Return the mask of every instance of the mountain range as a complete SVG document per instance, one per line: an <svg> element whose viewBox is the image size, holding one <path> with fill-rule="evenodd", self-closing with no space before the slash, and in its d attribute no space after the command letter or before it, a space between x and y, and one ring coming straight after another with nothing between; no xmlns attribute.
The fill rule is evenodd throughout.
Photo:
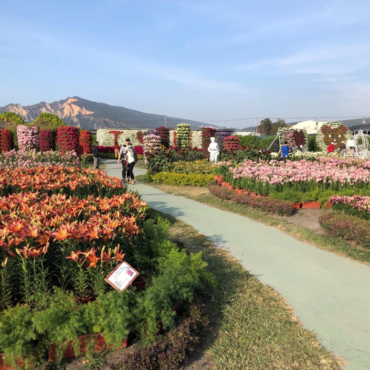
<svg viewBox="0 0 370 370"><path fill-rule="evenodd" d="M76 96L51 103L42 102L37 104L26 106L22 106L19 104L9 104L4 107L0 107L0 114L4 112L14 112L21 116L27 122L32 122L41 113L53 113L62 119L67 125L74 126L80 126L81 128L93 130L101 128L127 128L152 129L165 125L170 128L175 127L180 123L187 123L191 125L191 129L199 129L200 126L207 126L204 123L181 118L169 117L162 115L146 113L118 106L113 106L103 103L94 102Z"/></svg>

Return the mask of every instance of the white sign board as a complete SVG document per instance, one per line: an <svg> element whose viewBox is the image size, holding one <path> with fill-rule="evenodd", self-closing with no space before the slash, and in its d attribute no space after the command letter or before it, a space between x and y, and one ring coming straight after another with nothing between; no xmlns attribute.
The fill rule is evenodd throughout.
<svg viewBox="0 0 370 370"><path fill-rule="evenodd" d="M122 262L120 265L116 266L116 268L109 274L105 280L108 283L113 287L120 292L124 292L132 283L139 275L139 272L137 271L130 265L126 262Z"/></svg>

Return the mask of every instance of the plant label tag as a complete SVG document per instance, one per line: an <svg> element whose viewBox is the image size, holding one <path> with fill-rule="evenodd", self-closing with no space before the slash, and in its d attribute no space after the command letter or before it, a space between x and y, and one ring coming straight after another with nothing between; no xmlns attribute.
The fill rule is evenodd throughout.
<svg viewBox="0 0 370 370"><path fill-rule="evenodd" d="M120 292L124 292L132 283L139 275L139 272L137 271L130 265L126 262L122 262L122 263L115 267L115 268L104 280L114 288Z"/></svg>

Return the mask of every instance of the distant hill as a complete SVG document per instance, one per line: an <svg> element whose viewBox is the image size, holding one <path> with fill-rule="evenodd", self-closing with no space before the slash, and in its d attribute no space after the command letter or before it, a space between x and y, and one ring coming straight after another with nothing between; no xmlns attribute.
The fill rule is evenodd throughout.
<svg viewBox="0 0 370 370"><path fill-rule="evenodd" d="M27 122L31 122L41 113L52 113L60 117L67 125L76 126L80 125L83 129L114 128L129 128L152 129L164 125L165 116L161 115L145 113L138 111L118 106L113 106L103 103L94 102L76 96L51 103L42 102L34 105L26 106L22 106L19 104L10 104L4 107L0 107L0 114L4 112L14 112L18 114ZM180 123L186 123L190 124L192 129L199 129L200 126L206 126L205 123L190 120L182 118L166 117L166 123L167 127L175 127Z"/></svg>

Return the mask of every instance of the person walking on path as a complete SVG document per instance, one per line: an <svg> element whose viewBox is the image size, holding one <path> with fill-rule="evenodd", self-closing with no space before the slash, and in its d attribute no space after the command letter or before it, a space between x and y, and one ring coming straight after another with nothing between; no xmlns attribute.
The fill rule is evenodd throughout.
<svg viewBox="0 0 370 370"><path fill-rule="evenodd" d="M126 162L127 152L127 146L123 144L119 152L117 163L118 165L121 161L122 167L122 182L124 183L126 182L127 168ZM127 140L126 141L127 143Z"/></svg>
<svg viewBox="0 0 370 370"><path fill-rule="evenodd" d="M281 147L282 157L283 158L287 158L290 152L291 152L291 148L288 146L288 142L286 141L285 141L283 146Z"/></svg>
<svg viewBox="0 0 370 370"><path fill-rule="evenodd" d="M118 158L120 149L119 145L117 141L115 141L115 145L113 146L114 150L115 158Z"/></svg>
<svg viewBox="0 0 370 370"><path fill-rule="evenodd" d="M128 168L127 173L127 177L128 181L130 177L131 180L128 182L132 185L135 184L135 177L133 171L134 166L137 161L137 156L135 151L129 139L126 139L127 155L127 164Z"/></svg>
<svg viewBox="0 0 370 370"><path fill-rule="evenodd" d="M99 169L100 162L99 153L99 147L98 149L99 142L96 142L94 146L93 147L93 168L95 169Z"/></svg>

